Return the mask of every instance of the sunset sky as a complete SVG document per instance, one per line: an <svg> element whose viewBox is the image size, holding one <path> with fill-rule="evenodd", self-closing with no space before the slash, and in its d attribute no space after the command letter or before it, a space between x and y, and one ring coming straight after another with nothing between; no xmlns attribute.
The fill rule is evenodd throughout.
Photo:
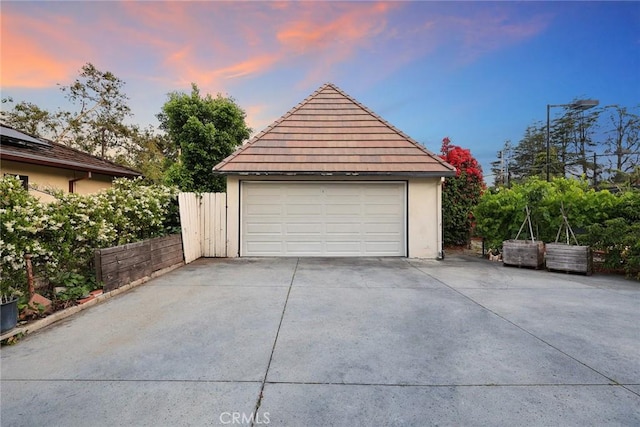
<svg viewBox="0 0 640 427"><path fill-rule="evenodd" d="M157 125L156 116L170 91L189 91L191 81L199 85L203 93L231 95L247 113L249 125L259 132L326 82L333 83L434 152L439 150L442 137L449 136L454 143L471 149L489 175L489 164L506 139L519 142L527 125L546 120L546 105L568 103L577 98L598 98L601 105L618 104L629 107L640 105L640 2L216 2L121 2L109 1L55 2L1 1L1 96L29 101L50 109L69 107L56 85L73 82L83 64L90 62L103 71L109 70L124 81L136 123Z"/></svg>

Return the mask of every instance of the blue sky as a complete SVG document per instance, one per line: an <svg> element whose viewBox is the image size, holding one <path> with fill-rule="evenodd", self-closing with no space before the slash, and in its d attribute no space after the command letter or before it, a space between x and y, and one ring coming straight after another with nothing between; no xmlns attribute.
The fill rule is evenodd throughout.
<svg viewBox="0 0 640 427"><path fill-rule="evenodd" d="M506 140L519 141L528 125L546 120L546 105L568 103L577 98L597 98L601 105L619 104L631 108L640 104L640 2L168 2L54 2L3 1L1 11L1 94L52 109L68 106L56 84L70 84L87 61L102 70L110 70L124 81L136 123L157 125L156 116L170 91L190 91L190 82L196 82L204 93L231 95L247 113L249 125L258 132L325 83L330 81L434 152L439 150L442 137L449 136L453 143L470 149L489 175L489 164Z"/></svg>

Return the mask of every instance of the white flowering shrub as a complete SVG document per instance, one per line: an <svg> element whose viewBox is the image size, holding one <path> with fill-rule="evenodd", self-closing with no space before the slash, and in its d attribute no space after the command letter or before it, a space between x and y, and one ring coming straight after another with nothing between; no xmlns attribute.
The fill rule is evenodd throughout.
<svg viewBox="0 0 640 427"><path fill-rule="evenodd" d="M20 296L24 293L26 282L26 276L24 255L28 253L41 260L52 260L52 255L42 243L41 235L47 220L44 210L44 206L24 189L20 180L12 176L0 177L0 214L1 218L0 235L0 256L2 264L0 280L0 293L4 296Z"/></svg>
<svg viewBox="0 0 640 427"><path fill-rule="evenodd" d="M177 218L177 188L155 185L145 185L140 177L134 180L122 179L116 180L111 188L95 196L97 202L102 208L101 217L114 229L116 238L112 243L116 245L161 236L167 234L167 227L179 225Z"/></svg>
<svg viewBox="0 0 640 427"><path fill-rule="evenodd" d="M68 285L66 277L75 277L73 285L76 286L78 275L82 275L88 282L93 275L93 249L119 245L176 232L179 228L177 201L177 189L154 185L145 185L142 179L130 180L125 179L115 180L112 188L93 195L65 194L61 192L54 194L57 200L49 204L42 204L25 190L18 179L7 176L0 179L0 211L2 222L0 242L2 262L1 277L3 295L24 293L26 285L24 258L25 253L32 253L34 269L56 285Z"/></svg>

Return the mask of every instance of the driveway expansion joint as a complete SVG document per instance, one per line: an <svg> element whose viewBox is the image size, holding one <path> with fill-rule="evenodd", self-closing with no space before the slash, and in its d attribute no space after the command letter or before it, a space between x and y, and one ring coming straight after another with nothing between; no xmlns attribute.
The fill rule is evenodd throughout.
<svg viewBox="0 0 640 427"><path fill-rule="evenodd" d="M408 263L413 267L427 276L446 287L485 310L497 317L519 329L529 335L562 354L610 381L614 385L619 385L619 382L608 376L582 361L562 350L549 342L523 327L510 320L493 310L478 302L469 296L439 279L426 272L413 264Z"/></svg>
<svg viewBox="0 0 640 427"><path fill-rule="evenodd" d="M262 402L264 390L270 368L283 321L292 288L294 282L300 259L298 257L292 274L287 293L281 314L271 351L269 359L262 382L253 415L254 415L251 419L251 427L253 427Z"/></svg>
<svg viewBox="0 0 640 427"><path fill-rule="evenodd" d="M267 381L266 384L273 385L304 385L315 386L320 385L339 386L356 387L360 386L389 387L428 388L448 388L465 387L469 388L476 387L498 387L507 388L512 387L516 388L535 387L615 387L626 388L624 384L606 383L522 383L518 384L514 383L504 383L454 384L420 384L366 383L323 382L307 382L285 381Z"/></svg>

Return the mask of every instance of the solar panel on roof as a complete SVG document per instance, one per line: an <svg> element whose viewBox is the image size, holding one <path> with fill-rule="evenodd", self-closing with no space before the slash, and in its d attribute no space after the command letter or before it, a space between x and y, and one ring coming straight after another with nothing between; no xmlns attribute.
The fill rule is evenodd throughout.
<svg viewBox="0 0 640 427"><path fill-rule="evenodd" d="M4 126L0 126L0 133L3 142L15 143L22 144L36 144L36 145L49 147L50 144L42 140L40 140L29 135L11 128Z"/></svg>

